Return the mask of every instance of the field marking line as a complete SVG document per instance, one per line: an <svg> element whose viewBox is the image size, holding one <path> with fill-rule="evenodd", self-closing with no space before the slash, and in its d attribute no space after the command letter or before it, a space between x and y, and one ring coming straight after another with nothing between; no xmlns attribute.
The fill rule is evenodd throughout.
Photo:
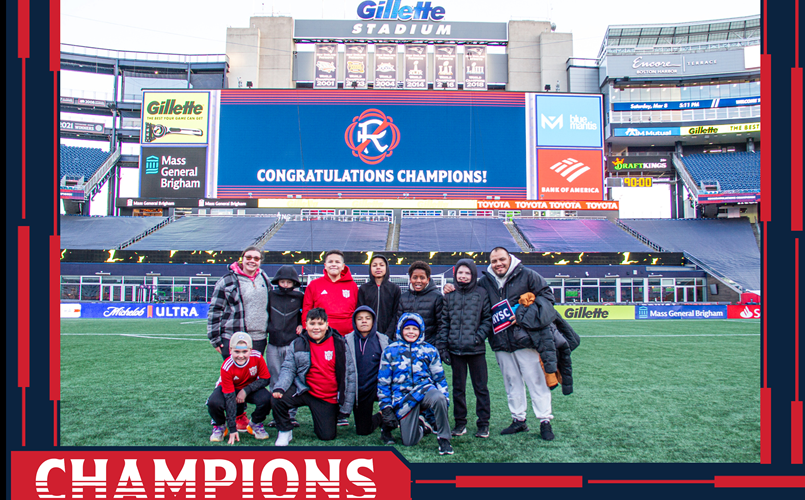
<svg viewBox="0 0 805 500"><path fill-rule="evenodd" d="M195 341L202 341L209 342L209 340L205 338L205 339L180 338L168 337L155 337L143 335L129 334L121 334L121 336L131 337L136 338L155 339L164 340L172 340Z"/></svg>
<svg viewBox="0 0 805 500"><path fill-rule="evenodd" d="M618 338L641 337L721 337L744 336L760 336L760 333L754 334L741 334L737 333L733 334L727 333L729 334L665 334L647 335L643 334L627 335L579 335L583 338Z"/></svg>
<svg viewBox="0 0 805 500"><path fill-rule="evenodd" d="M115 336L130 335L130 333L64 333L64 332L60 334L63 336ZM199 333L166 333L154 332L147 335L189 335L199 336Z"/></svg>
<svg viewBox="0 0 805 500"><path fill-rule="evenodd" d="M189 324L194 324L207 323L207 320L201 320L199 321L193 321L181 322L180 324L184 325Z"/></svg>

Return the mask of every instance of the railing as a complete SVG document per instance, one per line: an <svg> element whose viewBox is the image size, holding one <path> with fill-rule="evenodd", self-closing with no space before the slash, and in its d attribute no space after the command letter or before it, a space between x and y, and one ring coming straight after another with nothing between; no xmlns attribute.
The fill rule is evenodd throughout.
<svg viewBox="0 0 805 500"><path fill-rule="evenodd" d="M684 254L687 259L694 264L709 274L717 278L728 287L739 294L744 292L743 287L726 276L710 267L704 264L699 260L689 254L685 250Z"/></svg>
<svg viewBox="0 0 805 500"><path fill-rule="evenodd" d="M654 250L660 252L668 252L666 250L633 229L629 227L623 223L619 220L617 220L617 225L622 229L640 241Z"/></svg>
<svg viewBox="0 0 805 500"><path fill-rule="evenodd" d="M684 183L690 192L694 194L697 194L701 192L701 190L699 186L692 177L688 171L682 160L677 153L673 153L672 158L672 162L676 170L682 178Z"/></svg>
<svg viewBox="0 0 805 500"><path fill-rule="evenodd" d="M393 216L383 215L346 215L324 214L313 215L291 214L278 214L278 216L288 221L301 221L324 220L330 220L346 222L363 221L370 221L392 223L394 222Z"/></svg>
<svg viewBox="0 0 805 500"><path fill-rule="evenodd" d="M121 154L119 149L115 149L101 166L90 178L84 186L84 197L85 201L89 199L92 194L95 187L105 180L108 175L116 164Z"/></svg>
<svg viewBox="0 0 805 500"><path fill-rule="evenodd" d="M121 250L129 246L142 239L165 226L177 220L175 216L170 216L170 217L151 228L123 243L116 248L119 250Z"/></svg>
<svg viewBox="0 0 805 500"><path fill-rule="evenodd" d="M504 221L504 225L505 224L513 230L509 232L511 232L519 246L526 252L532 252L536 250L530 243L514 220L510 221Z"/></svg>
<svg viewBox="0 0 805 500"><path fill-rule="evenodd" d="M402 275L398 276L390 276L388 280L400 287L403 292L409 289L409 277L406 275ZM430 279L441 291L448 281L443 274L439 275L431 275ZM307 274L300 276L303 285L307 286L311 281L325 275L316 273L318 274ZM372 277L368 275L354 275L353 273L352 277L355 283L359 286L371 280Z"/></svg>
<svg viewBox="0 0 805 500"><path fill-rule="evenodd" d="M124 51L66 44L60 44L60 50L62 53L97 57L103 58L158 62L193 63L218 63L229 62L229 57L225 54L197 54L191 55L183 54L161 53L134 51Z"/></svg>

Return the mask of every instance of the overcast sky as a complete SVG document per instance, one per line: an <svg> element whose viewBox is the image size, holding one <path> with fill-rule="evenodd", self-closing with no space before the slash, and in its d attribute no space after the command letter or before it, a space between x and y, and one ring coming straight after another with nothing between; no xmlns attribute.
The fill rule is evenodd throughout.
<svg viewBox="0 0 805 500"><path fill-rule="evenodd" d="M247 27L250 15L285 15L298 19L345 19L358 21L357 8L362 0L233 1L225 2L209 0L140 0L134 3L103 0L61 0L62 23L61 28L62 43L122 50L190 54L225 53L226 27ZM732 0L726 1L676 0L665 2L646 0L620 0L613 2L594 0L430 0L433 6L445 7L445 21L504 22L511 20L547 20L556 23L557 32L573 33L574 57L596 58L607 26L618 24L654 24L719 19L760 14L760 0ZM403 0L402 5L414 5L417 0Z"/></svg>

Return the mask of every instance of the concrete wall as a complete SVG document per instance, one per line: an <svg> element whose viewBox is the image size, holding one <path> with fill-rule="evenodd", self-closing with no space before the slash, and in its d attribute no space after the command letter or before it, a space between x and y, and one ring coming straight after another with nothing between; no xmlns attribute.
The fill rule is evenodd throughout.
<svg viewBox="0 0 805 500"><path fill-rule="evenodd" d="M260 31L255 28L228 28L226 38L226 53L229 57L230 69L228 76L228 88L238 88L239 77L244 89L247 81L252 81L255 87L259 87L258 72L258 59L260 39Z"/></svg>
<svg viewBox="0 0 805 500"><path fill-rule="evenodd" d="M229 88L238 88L238 77L240 77L244 88L247 81L252 81L254 88L294 88L292 77L293 55L295 48L293 41L293 19L289 17L250 17L250 28L227 28L227 54L230 58Z"/></svg>
<svg viewBox="0 0 805 500"><path fill-rule="evenodd" d="M569 58L573 57L572 44L572 34L568 33L542 32L540 36L541 57L540 61L541 67L541 84L537 90L544 89L545 85L550 85L552 91L557 91L568 92L569 90L566 65Z"/></svg>

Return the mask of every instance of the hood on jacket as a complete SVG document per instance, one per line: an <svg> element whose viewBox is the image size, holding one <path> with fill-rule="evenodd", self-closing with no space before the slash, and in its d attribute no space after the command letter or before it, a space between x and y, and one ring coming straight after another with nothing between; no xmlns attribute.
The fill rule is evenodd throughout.
<svg viewBox="0 0 805 500"><path fill-rule="evenodd" d="M503 287L503 286L512 274L517 267L521 262L515 255L510 254L511 261L509 268L506 273L503 277L500 277L493 271L491 263L487 268L487 271L490 276L496 279L499 288Z"/></svg>
<svg viewBox="0 0 805 500"><path fill-rule="evenodd" d="M415 313L404 313L400 318L397 324L396 333L396 338L404 342L407 342L402 335L402 327L407 321L412 319L418 323L420 331L420 335L413 343L420 343L424 342L424 337L425 327L423 318L419 314Z"/></svg>
<svg viewBox="0 0 805 500"><path fill-rule="evenodd" d="M271 283L278 286L280 280L291 280L294 284L294 288L299 288L301 285L298 274L294 266L288 265L282 265L279 269L273 278L272 277Z"/></svg>
<svg viewBox="0 0 805 500"><path fill-rule="evenodd" d="M356 335L361 335L357 328L356 321L356 317L359 312L364 311L369 312L372 316L373 320L371 329L367 337L374 335L377 331L377 327L376 314L372 308L368 306L364 305L364 306L357 307L352 316L352 320L353 330Z"/></svg>
<svg viewBox="0 0 805 500"><path fill-rule="evenodd" d="M389 265L388 260L384 255L380 254L374 254L370 260L369 265L369 275L372 282L374 281L374 277L371 272L371 266L372 262L376 259L382 259L386 266L386 272L383 278L384 282L390 280L390 269Z"/></svg>
<svg viewBox="0 0 805 500"><path fill-rule="evenodd" d="M472 259L460 259L456 264L454 268L454 278L460 266L465 266L471 271L471 278L469 283L461 283L455 280L455 284L456 288L464 292L472 292L477 285L478 274L476 265Z"/></svg>
<svg viewBox="0 0 805 500"><path fill-rule="evenodd" d="M249 276L242 268L239 262L235 262L228 266L231 271L236 275L245 277L250 279L253 281L259 276L262 271L260 268L254 276Z"/></svg>

